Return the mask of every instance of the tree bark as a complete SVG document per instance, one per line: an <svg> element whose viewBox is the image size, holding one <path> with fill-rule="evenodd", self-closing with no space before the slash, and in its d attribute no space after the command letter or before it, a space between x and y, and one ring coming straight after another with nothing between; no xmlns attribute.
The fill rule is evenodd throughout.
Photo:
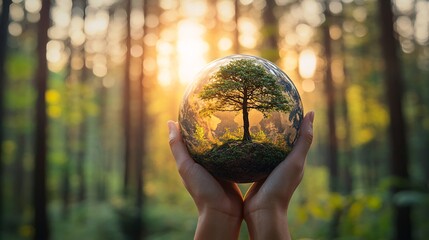
<svg viewBox="0 0 429 240"><path fill-rule="evenodd" d="M35 133L34 146L35 154L33 179L34 221L34 240L45 240L49 239L49 231L47 211L46 207L47 203L46 192L46 177L47 137L47 120L45 94L47 88L48 72L46 54L46 47L48 40L47 32L50 24L50 1L42 1L42 7L40 13L40 20L38 30L38 66L36 74L36 86L37 96L35 109L36 113L35 126Z"/></svg>
<svg viewBox="0 0 429 240"><path fill-rule="evenodd" d="M395 37L393 18L392 4L390 0L378 1L379 12L380 16L381 36L380 41L385 67L384 73L388 107L389 107L391 156L390 160L391 172L392 177L402 184L393 186L391 190L393 195L398 193L407 189L406 185L409 185L408 158L408 151L404 117L402 107L402 84L403 80L402 75L400 60L397 54L398 49ZM394 219L395 239L413 239L412 233L411 210L411 206L400 206L398 205L394 207Z"/></svg>
<svg viewBox="0 0 429 240"><path fill-rule="evenodd" d="M327 103L328 138L327 140L328 148L328 162L330 191L333 193L339 193L339 182L338 159L337 153L338 151L338 145L336 133L336 126L335 109L336 105L335 94L335 88L333 82L332 69L331 71L332 63L332 54L331 39L329 29L331 25L332 17L328 6L330 1L325 1L325 22L322 27L323 35L323 43L326 63L325 70L325 91ZM329 236L330 239L334 239L338 237L338 227L341 215L338 209L334 213L331 222Z"/></svg>
<svg viewBox="0 0 429 240"><path fill-rule="evenodd" d="M144 186L143 177L143 171L144 161L146 154L145 147L146 127L148 123L146 116L145 101L144 82L145 78L143 68L143 62L145 54L147 48L144 43L143 39L145 35L146 36L148 29L145 23L143 27L144 35L142 39L141 38L141 43L144 51L143 52L140 71L140 78L138 79L137 92L138 107L137 120L137 128L138 132L136 136L136 150L135 154L136 164L136 199L136 206L137 214L136 225L137 227L135 235L135 239L141 239L145 234L145 229L143 221L142 212L143 214L144 194L143 190ZM146 18L148 14L149 2L148 0L143 0L143 8L144 18Z"/></svg>
<svg viewBox="0 0 429 240"><path fill-rule="evenodd" d="M245 142L250 142L252 141L249 129L250 127L249 121L247 101L248 97L247 94L247 90L244 90L243 102L242 106L243 122L243 137L242 141Z"/></svg>
<svg viewBox="0 0 429 240"><path fill-rule="evenodd" d="M76 162L77 166L76 165L77 169L76 169L79 181L78 187L77 198L78 202L83 202L86 198L86 191L87 193L86 185L85 162L85 158L87 154L88 132L88 115L83 107L86 103L81 103L80 111L82 115L82 121L79 126L79 145ZM82 87L86 87L88 75L88 69L84 63L81 73L80 77L81 81L80 83ZM87 6L87 0L82 0L78 2L81 4L81 8L83 12L83 19L85 22L86 16L86 12L85 10ZM85 44L83 44L81 48L81 53L82 59L85 63L86 55ZM84 95L81 94L80 101L87 101Z"/></svg>
<svg viewBox="0 0 429 240"><path fill-rule="evenodd" d="M130 71L131 55L130 51L131 45L131 32L130 22L131 4L131 0L126 0L126 9L127 15L126 32L127 30L126 44L127 50L125 62L125 73L123 91L123 114L124 144L125 142L124 151L124 174L123 178L124 184L123 189L123 193L125 197L128 195L129 182L131 153L132 149L131 142L131 117L130 94L131 94L130 87L131 83L130 78Z"/></svg>
<svg viewBox="0 0 429 240"><path fill-rule="evenodd" d="M338 145L336 133L336 129L335 108L336 104L335 97L335 91L331 69L332 57L331 40L329 32L330 23L331 19L331 15L327 7L325 12L326 20L323 27L323 41L325 52L325 58L326 62L325 71L325 91L327 103L328 134L328 165L330 176L330 190L334 192L338 192L338 166L337 153Z"/></svg>
<svg viewBox="0 0 429 240"><path fill-rule="evenodd" d="M5 82L6 77L5 70L5 62L7 51L7 46L8 30L7 32L9 21L9 7L11 3L11 0L3 0L1 17L0 24L0 226L2 226L3 207L3 159L2 148L4 132L3 120L5 115L3 114L4 110L4 90L6 85Z"/></svg>

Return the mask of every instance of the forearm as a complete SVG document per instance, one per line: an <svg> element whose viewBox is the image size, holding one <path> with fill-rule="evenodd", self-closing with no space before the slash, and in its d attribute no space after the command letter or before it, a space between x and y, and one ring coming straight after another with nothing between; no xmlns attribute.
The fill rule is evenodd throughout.
<svg viewBox="0 0 429 240"><path fill-rule="evenodd" d="M225 240L233 240L238 239L242 219L220 212L208 210L203 212L199 215L197 227L194 239L197 240L210 240L214 239Z"/></svg>
<svg viewBox="0 0 429 240"><path fill-rule="evenodd" d="M263 210L259 210L248 214L245 218L247 225L249 231L250 239L255 240L262 240L266 239L279 240L291 240L287 222L287 217L284 211L278 211L271 209Z"/></svg>

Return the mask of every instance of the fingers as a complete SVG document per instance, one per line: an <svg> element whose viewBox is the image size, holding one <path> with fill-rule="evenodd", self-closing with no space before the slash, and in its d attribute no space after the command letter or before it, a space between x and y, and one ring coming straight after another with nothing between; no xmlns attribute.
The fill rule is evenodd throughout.
<svg viewBox="0 0 429 240"><path fill-rule="evenodd" d="M313 130L314 112L312 111L308 113L307 113L305 117L301 126L300 133L299 137L290 155L297 155L302 158L305 158L312 143L313 137Z"/></svg>
<svg viewBox="0 0 429 240"><path fill-rule="evenodd" d="M181 135L179 131L178 124L172 121L168 121L169 135L169 140L170 148L175 159L179 172L182 176L183 177L190 167L194 162L190 156L186 147L182 139Z"/></svg>
<svg viewBox="0 0 429 240"><path fill-rule="evenodd" d="M277 166L269 176L263 185L261 190L267 191L271 193L280 193L281 195L285 194L290 197L293 192L302 179L306 156L311 145L313 137L313 128L312 126L314 118L314 112L308 112L304 118L300 130L300 135L292 151L284 161Z"/></svg>
<svg viewBox="0 0 429 240"><path fill-rule="evenodd" d="M284 161L287 166L288 175L295 176L293 175L301 176L303 171L306 158L307 154L312 143L313 137L313 130L314 112L312 111L307 113L304 118L301 126L298 139L292 151Z"/></svg>

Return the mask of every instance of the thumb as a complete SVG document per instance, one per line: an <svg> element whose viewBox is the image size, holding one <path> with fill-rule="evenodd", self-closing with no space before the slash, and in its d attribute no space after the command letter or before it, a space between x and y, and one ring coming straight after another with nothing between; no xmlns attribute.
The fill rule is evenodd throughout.
<svg viewBox="0 0 429 240"><path fill-rule="evenodd" d="M314 112L312 111L305 115L299 134L299 137L290 155L297 155L302 157L306 156L312 143L313 139L313 130Z"/></svg>
<svg viewBox="0 0 429 240"><path fill-rule="evenodd" d="M178 124L177 123L172 121L168 121L169 135L169 142L171 150L172 153L176 161L176 164L180 174L183 176L186 171L194 162L190 156L184 143L182 137L178 128Z"/></svg>

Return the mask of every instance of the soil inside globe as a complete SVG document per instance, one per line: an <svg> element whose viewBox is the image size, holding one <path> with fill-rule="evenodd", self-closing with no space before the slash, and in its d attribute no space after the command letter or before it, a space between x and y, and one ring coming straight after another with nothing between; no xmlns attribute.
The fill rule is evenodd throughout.
<svg viewBox="0 0 429 240"><path fill-rule="evenodd" d="M289 151L288 151L273 144L264 142L262 143L237 140L239 141L230 141L220 146L214 148L203 154L194 154L195 160L216 177L240 183L245 183L258 181L266 178L269 174L279 163L285 159Z"/></svg>

